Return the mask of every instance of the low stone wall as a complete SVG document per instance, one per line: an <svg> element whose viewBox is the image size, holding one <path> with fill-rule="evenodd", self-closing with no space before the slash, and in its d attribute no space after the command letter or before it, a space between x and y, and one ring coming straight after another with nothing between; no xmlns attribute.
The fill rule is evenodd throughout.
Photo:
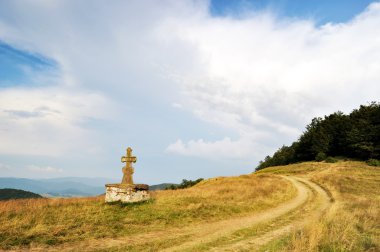
<svg viewBox="0 0 380 252"><path fill-rule="evenodd" d="M144 184L127 185L125 184L106 184L106 191L105 202L115 202L119 201L124 203L128 203L144 201L150 199L149 188L149 186Z"/></svg>

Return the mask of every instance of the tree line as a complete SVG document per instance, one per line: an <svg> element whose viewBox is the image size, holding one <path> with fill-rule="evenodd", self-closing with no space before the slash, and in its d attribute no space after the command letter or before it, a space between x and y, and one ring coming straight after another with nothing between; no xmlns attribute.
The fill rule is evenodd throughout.
<svg viewBox="0 0 380 252"><path fill-rule="evenodd" d="M172 184L165 188L166 190L170 190L183 189L191 187L195 185L204 180L203 178L199 178L199 179L192 181L194 180L189 180L183 179L181 183L182 184L174 185L176 184Z"/></svg>
<svg viewBox="0 0 380 252"><path fill-rule="evenodd" d="M338 111L323 118L319 117L312 119L311 123L305 127L306 129L297 141L293 142L290 146L283 146L276 151L272 156L267 156L264 160L260 162L256 169L259 170L271 166L285 165L298 162L315 160L319 161L326 160L334 160L333 158L338 156L362 160L368 160L375 164L380 157L380 103L374 101L368 105L361 105L359 109L355 109L348 115Z"/></svg>

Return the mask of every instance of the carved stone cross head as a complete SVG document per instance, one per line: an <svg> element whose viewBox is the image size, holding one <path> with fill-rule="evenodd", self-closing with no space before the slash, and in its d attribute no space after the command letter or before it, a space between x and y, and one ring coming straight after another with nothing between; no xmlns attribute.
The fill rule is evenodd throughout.
<svg viewBox="0 0 380 252"><path fill-rule="evenodd" d="M123 172L123 178L121 183L124 184L133 184L133 180L132 175L134 172L134 168L132 167L132 163L136 163L137 159L135 156L132 156L132 148L128 147L127 150L126 156L122 156L121 158L121 162L124 163L126 163L125 168L124 166L122 170Z"/></svg>
<svg viewBox="0 0 380 252"><path fill-rule="evenodd" d="M132 163L136 163L137 159L135 156L132 156L132 148L128 147L127 150L126 156L122 156L121 158L121 162L126 163L126 166L131 166Z"/></svg>

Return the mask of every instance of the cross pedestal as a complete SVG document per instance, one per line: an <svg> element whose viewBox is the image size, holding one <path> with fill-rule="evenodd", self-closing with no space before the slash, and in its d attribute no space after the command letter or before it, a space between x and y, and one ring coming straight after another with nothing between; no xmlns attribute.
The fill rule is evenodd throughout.
<svg viewBox="0 0 380 252"><path fill-rule="evenodd" d="M132 156L132 148L128 147L126 152L126 156L121 156L121 162L126 164L125 165L122 170L123 172L123 176L122 180L120 184L106 184L106 193L105 202L113 202L118 201L126 203L129 203L143 201L150 199L149 186L145 184L133 184L133 178L132 176L134 172L134 168L132 167L132 163L136 163L137 159L135 156Z"/></svg>

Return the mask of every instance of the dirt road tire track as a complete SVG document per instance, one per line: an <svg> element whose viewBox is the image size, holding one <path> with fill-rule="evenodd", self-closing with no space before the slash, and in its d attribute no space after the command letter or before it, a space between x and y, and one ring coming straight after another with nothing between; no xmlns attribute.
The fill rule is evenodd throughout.
<svg viewBox="0 0 380 252"><path fill-rule="evenodd" d="M191 251L193 247L211 242L221 237L227 237L235 232L252 226L279 218L304 204L312 194L312 190L316 191L320 198L321 203L315 214L319 214L327 208L331 203L328 194L319 186L306 179L293 176L280 176L291 182L298 192L296 197L274 208L269 209L264 212L245 217L234 218L221 221L201 224L196 226L186 227L179 229L172 229L160 232L147 233L131 237L122 237L114 239L105 239L86 241L75 244L65 244L55 247L31 248L27 251L91 251L101 249L115 249L122 248L127 245L146 241L147 240L153 241L160 238L170 239L180 235L191 237L186 242L160 251L182 251L186 250ZM300 225L296 222L291 224L268 232L261 236L254 237L232 244L228 246L215 248L215 251L238 251L260 246L290 231L294 225Z"/></svg>
<svg viewBox="0 0 380 252"><path fill-rule="evenodd" d="M317 208L309 214L307 219L299 220L293 222L289 224L272 230L262 235L257 236L226 246L212 249L212 251L254 251L260 248L260 247L273 240L289 233L297 227L305 226L312 219L319 218L331 205L335 201L332 197L330 192L326 191L326 189L317 184L306 179L297 177L292 177L303 183L316 192L318 203Z"/></svg>
<svg viewBox="0 0 380 252"><path fill-rule="evenodd" d="M319 214L325 210L330 204L330 199L326 191L316 184L306 179L293 176L282 176L283 178L288 180L297 188L298 192L297 196L293 199L277 207L270 209L265 212L242 218L223 221L204 225L197 235L190 241L182 244L178 246L169 248L162 251L181 251L189 249L194 246L208 243L221 237L226 236L242 229L248 228L257 224L275 219L302 205L308 198L312 194L311 190L315 190L321 202L315 214ZM248 245L257 247L263 245L271 240L288 232L296 225L300 224L298 222L269 232L262 236L247 240L226 248L218 248L217 251L225 250L232 251L238 251Z"/></svg>

